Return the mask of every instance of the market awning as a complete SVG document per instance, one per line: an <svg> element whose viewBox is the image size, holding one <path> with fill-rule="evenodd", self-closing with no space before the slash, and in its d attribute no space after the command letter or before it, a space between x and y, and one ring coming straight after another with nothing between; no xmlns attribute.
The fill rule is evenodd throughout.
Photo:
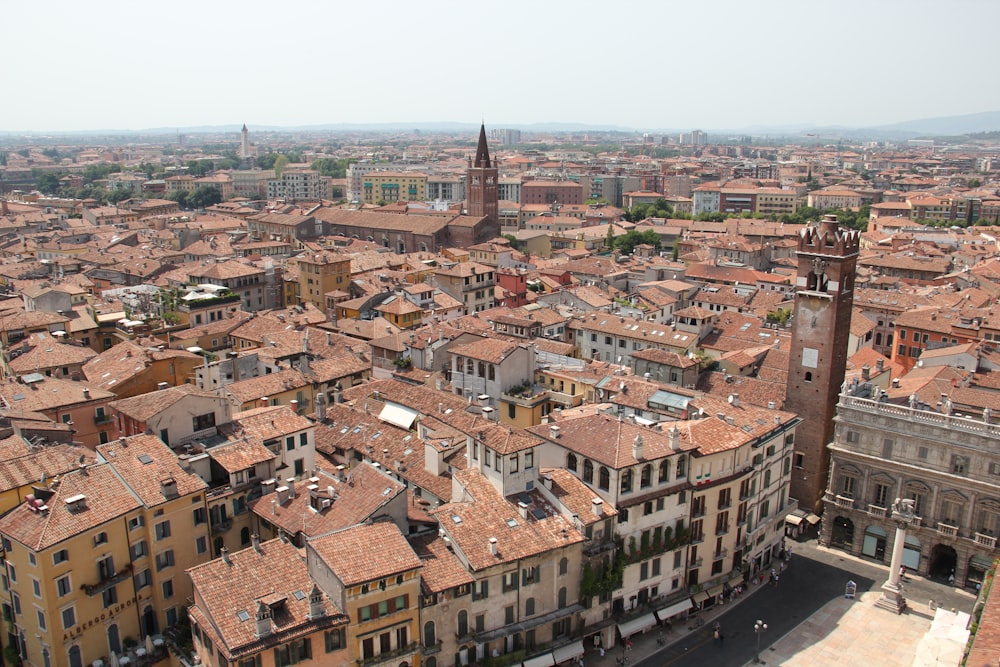
<svg viewBox="0 0 1000 667"><path fill-rule="evenodd" d="M788 514L785 518L786 523L791 524L789 525L797 526L803 521L803 517L797 516L793 514Z"/></svg>
<svg viewBox="0 0 1000 667"><path fill-rule="evenodd" d="M807 522L813 525L817 524L821 521L821 517L813 513L809 513L805 518Z"/></svg>
<svg viewBox="0 0 1000 667"><path fill-rule="evenodd" d="M419 413L417 411L398 405L386 403L379 415L379 419L390 423L404 429L409 430Z"/></svg>
<svg viewBox="0 0 1000 667"><path fill-rule="evenodd" d="M584 647L583 640L579 640L555 649L552 653L555 663L557 664L574 659L584 654Z"/></svg>
<svg viewBox="0 0 1000 667"><path fill-rule="evenodd" d="M689 598L655 611L657 618L662 622L680 613L690 610L693 606L692 599Z"/></svg>
<svg viewBox="0 0 1000 667"><path fill-rule="evenodd" d="M634 634L644 631L657 624L655 615L650 613L617 625L622 638L627 638Z"/></svg>
<svg viewBox="0 0 1000 667"><path fill-rule="evenodd" d="M522 662L522 667L552 667L554 663L553 653L544 653L543 655L536 656Z"/></svg>
<svg viewBox="0 0 1000 667"><path fill-rule="evenodd" d="M694 603L699 604L703 602L709 598L709 594L705 591L699 591L693 595L693 599Z"/></svg>
<svg viewBox="0 0 1000 667"><path fill-rule="evenodd" d="M708 597L715 597L719 595L723 592L724 588L724 584L719 584L708 589Z"/></svg>

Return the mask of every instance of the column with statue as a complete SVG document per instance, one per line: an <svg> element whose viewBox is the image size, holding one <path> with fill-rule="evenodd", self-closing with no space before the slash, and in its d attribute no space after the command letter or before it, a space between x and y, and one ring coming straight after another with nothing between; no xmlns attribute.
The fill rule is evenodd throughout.
<svg viewBox="0 0 1000 667"><path fill-rule="evenodd" d="M875 605L901 614L906 605L901 579L902 559L906 542L907 530L916 518L914 500L896 498L891 508L891 517L896 526L895 535L888 580L882 587L882 595Z"/></svg>

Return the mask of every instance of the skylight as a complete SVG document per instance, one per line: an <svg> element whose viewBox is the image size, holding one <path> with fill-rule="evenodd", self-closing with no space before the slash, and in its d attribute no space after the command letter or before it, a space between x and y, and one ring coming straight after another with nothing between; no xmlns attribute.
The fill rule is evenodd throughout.
<svg viewBox="0 0 1000 667"><path fill-rule="evenodd" d="M241 622L249 620L250 616L248 612L244 610L239 610L236 614L238 618Z"/></svg>
<svg viewBox="0 0 1000 667"><path fill-rule="evenodd" d="M293 596L297 599L295 600L302 600L306 598L306 594L301 590L297 590L293 592Z"/></svg>
<svg viewBox="0 0 1000 667"><path fill-rule="evenodd" d="M519 525L515 518L511 518L506 520L506 524L511 528L515 528Z"/></svg>
<svg viewBox="0 0 1000 667"><path fill-rule="evenodd" d="M460 516L456 515L452 515L451 517L452 521L456 524L460 524L462 523L462 519Z"/></svg>
<svg viewBox="0 0 1000 667"><path fill-rule="evenodd" d="M153 461L152 457L147 454L142 454L138 456L138 460L145 465L151 464Z"/></svg>

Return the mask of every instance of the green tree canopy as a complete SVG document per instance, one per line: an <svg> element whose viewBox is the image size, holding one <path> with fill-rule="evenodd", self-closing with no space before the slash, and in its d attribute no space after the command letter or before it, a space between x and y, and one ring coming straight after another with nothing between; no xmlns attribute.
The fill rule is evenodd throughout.
<svg viewBox="0 0 1000 667"><path fill-rule="evenodd" d="M638 232L634 230L629 230L626 234L620 235L614 238L613 246L624 254L630 254L636 245L645 244L651 245L655 248L659 249L661 245L660 237L655 231L649 230L642 232Z"/></svg>
<svg viewBox="0 0 1000 667"><path fill-rule="evenodd" d="M188 203L191 208L198 209L202 209L219 203L223 200L221 192L217 187L205 185L197 188L188 196Z"/></svg>

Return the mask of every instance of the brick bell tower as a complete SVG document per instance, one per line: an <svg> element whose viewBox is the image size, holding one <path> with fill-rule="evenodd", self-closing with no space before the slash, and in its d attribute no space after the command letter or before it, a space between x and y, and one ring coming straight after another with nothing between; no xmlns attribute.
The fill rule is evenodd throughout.
<svg viewBox="0 0 1000 667"><path fill-rule="evenodd" d="M499 225L498 204L498 170L491 159L489 154L484 123L481 127L475 158L470 161L467 171L466 191L467 195L467 214L476 217L488 216L493 225Z"/></svg>
<svg viewBox="0 0 1000 667"><path fill-rule="evenodd" d="M830 455L826 445L832 441L836 407L844 380L860 237L858 231L839 229L835 215L826 215L820 223L801 232L797 249L797 270L791 346L784 409L796 413L803 420L796 429L790 494L804 510L819 513L828 479Z"/></svg>

